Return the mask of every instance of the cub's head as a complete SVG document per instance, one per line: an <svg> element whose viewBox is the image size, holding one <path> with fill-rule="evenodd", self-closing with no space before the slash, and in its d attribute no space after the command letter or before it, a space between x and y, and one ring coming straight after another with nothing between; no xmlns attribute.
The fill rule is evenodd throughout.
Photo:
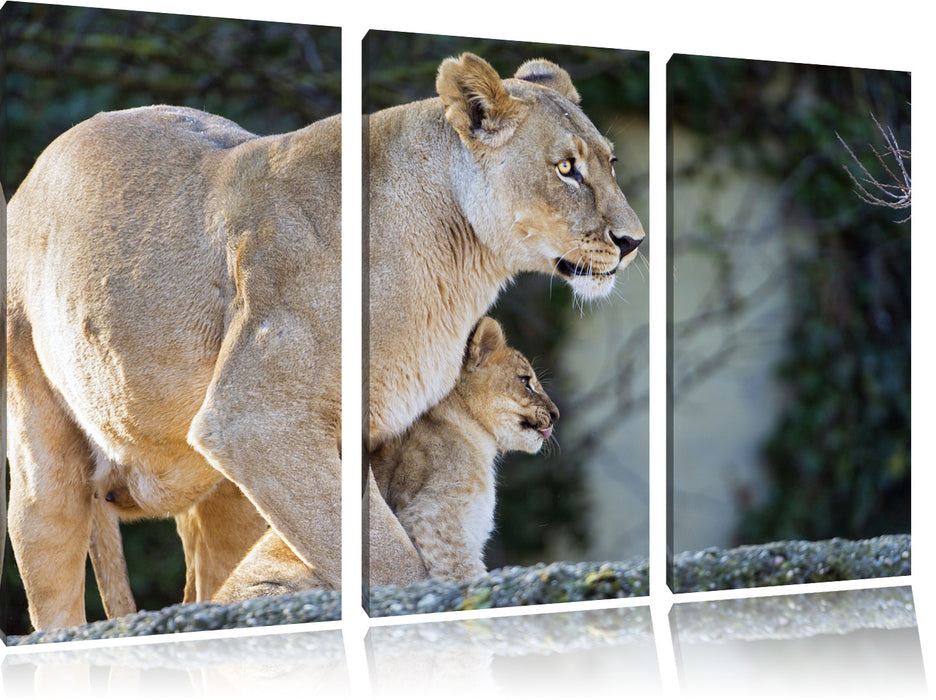
<svg viewBox="0 0 936 700"><path fill-rule="evenodd" d="M528 61L519 68L513 79L502 80L489 64L472 53L444 60L439 69L436 88L445 106L445 116L469 154L466 167L455 176L459 199L479 237L515 271L538 271L563 276L579 298L601 298L611 293L615 272L633 261L644 235L643 227L616 183L613 165L615 161L613 144L601 134L578 106L579 96L565 70L545 60Z"/></svg>
<svg viewBox="0 0 936 700"><path fill-rule="evenodd" d="M500 325L491 317L484 317L478 324L467 345L461 372L455 391L464 400L473 416L495 437L499 451L515 450L533 453L538 451L550 436L559 417L558 409L543 390L528 360L518 351L507 345Z"/></svg>

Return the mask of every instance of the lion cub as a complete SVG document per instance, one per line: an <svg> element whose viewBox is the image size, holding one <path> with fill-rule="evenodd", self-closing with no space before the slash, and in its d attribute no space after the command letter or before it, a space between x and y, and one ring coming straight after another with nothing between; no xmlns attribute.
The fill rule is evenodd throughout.
<svg viewBox="0 0 936 700"><path fill-rule="evenodd" d="M481 318L467 345L460 374L454 390L417 420L407 432L373 450L369 460L379 489L419 551L431 578L462 579L484 574L483 549L492 530L495 501L495 464L498 454L513 450L536 453L550 436L560 414L539 383L529 362L521 353L507 345L500 325L490 317Z"/></svg>

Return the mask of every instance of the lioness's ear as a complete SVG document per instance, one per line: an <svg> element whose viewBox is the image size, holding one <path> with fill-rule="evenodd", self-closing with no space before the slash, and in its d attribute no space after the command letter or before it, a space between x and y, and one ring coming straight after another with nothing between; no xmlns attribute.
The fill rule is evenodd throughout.
<svg viewBox="0 0 936 700"><path fill-rule="evenodd" d="M524 106L509 95L496 71L484 60L474 54L466 53L457 58L446 58L439 67L436 84L436 89L446 108L445 117L469 148L482 144L489 147L497 147L508 140L523 117Z"/></svg>
<svg viewBox="0 0 936 700"><path fill-rule="evenodd" d="M519 80L523 80L539 84L552 89L563 95L576 104L580 103L580 97L574 86L568 73L557 65L544 59L534 59L525 62L518 69L514 77Z"/></svg>
<svg viewBox="0 0 936 700"><path fill-rule="evenodd" d="M470 370L483 366L494 352L507 345L500 323L490 317L483 317L479 322L468 344L465 364Z"/></svg>

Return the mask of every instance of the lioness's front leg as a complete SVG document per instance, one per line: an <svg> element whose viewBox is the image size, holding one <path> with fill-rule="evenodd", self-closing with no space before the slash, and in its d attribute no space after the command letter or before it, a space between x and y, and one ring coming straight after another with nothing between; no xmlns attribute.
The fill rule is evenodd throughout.
<svg viewBox="0 0 936 700"><path fill-rule="evenodd" d="M253 597L279 594L328 586L314 568L307 566L283 541L277 532L270 530L255 544L213 597L214 602L226 603ZM400 522L387 506L378 489L371 472L367 483L369 538L366 551L368 564L364 572L370 586L389 585L405 585L427 577L427 571L420 556Z"/></svg>
<svg viewBox="0 0 936 700"><path fill-rule="evenodd" d="M187 439L214 467L238 485L288 547L331 588L340 587L341 437L341 350L340 119L332 117L286 136L254 141L232 160L216 205L224 239L226 265L236 289L224 312L224 336L205 399L190 425ZM419 564L415 550L404 536L386 556ZM389 524L402 532L385 503L381 505ZM271 195L258 201L258 189Z"/></svg>
<svg viewBox="0 0 936 700"><path fill-rule="evenodd" d="M329 588L340 588L341 496L340 458L339 454L340 396L325 396L311 379L338 373L334 366L320 373L312 356L323 349L314 335L274 313L266 319L238 318L232 324L231 337L226 338L206 400L193 421L189 435L190 442L217 469L237 485L307 566L316 571ZM265 326L282 341L258 346L255 339Z"/></svg>
<svg viewBox="0 0 936 700"><path fill-rule="evenodd" d="M263 392L263 386L276 386L275 378L283 369L281 363L303 362L286 353L259 354L248 352L257 324L247 322L239 325L238 336L222 349L222 359L204 405L191 426L190 441L216 468L237 484L267 521L318 579L331 588L340 589L340 552L341 468L339 452L340 406L337 393L323 397L321 383L312 387L301 381L301 377L325 377L309 366L294 376L300 378L285 396L277 392ZM427 577L426 571L413 544L381 496L371 476L369 483L369 509L371 548L370 585L404 584ZM266 328L280 328L276 320L269 319ZM318 346L314 339L308 338L308 347ZM251 572L261 568L251 564Z"/></svg>

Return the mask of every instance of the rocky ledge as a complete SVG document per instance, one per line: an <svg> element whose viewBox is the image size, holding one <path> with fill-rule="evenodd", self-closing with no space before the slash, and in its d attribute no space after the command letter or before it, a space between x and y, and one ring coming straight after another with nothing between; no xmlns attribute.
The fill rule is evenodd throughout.
<svg viewBox="0 0 936 700"><path fill-rule="evenodd" d="M900 576L910 574L910 535L894 535L859 541L835 539L816 542L788 541L726 549L714 548L675 556L669 582L676 593ZM649 592L649 567L645 558L619 562L554 563L523 567L513 566L495 570L473 580L460 582L424 581L405 587L380 587L371 591L368 610L373 617L647 596ZM154 612L143 611L117 619L92 623L69 629L36 632L27 636L8 637L6 643L11 645L112 638L340 620L341 601L339 592L316 590L225 605L206 603L179 604Z"/></svg>
<svg viewBox="0 0 936 700"><path fill-rule="evenodd" d="M675 593L704 591L903 576L910 575L911 535L889 535L866 540L853 541L838 538L820 541L787 541L725 549L710 548L697 552L686 552L675 557L670 586Z"/></svg>

